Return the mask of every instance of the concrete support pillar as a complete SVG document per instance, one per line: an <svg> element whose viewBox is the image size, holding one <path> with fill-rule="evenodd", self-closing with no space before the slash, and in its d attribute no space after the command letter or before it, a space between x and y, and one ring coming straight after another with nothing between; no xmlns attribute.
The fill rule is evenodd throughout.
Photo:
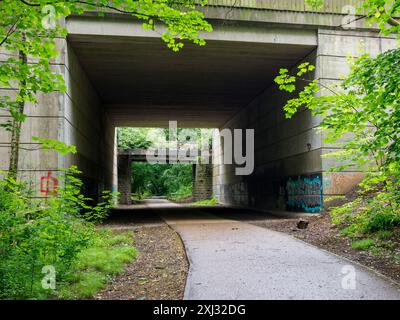
<svg viewBox="0 0 400 320"><path fill-rule="evenodd" d="M194 192L195 188L196 174L196 166L198 165L194 164L192 166L192 189Z"/></svg>
<svg viewBox="0 0 400 320"><path fill-rule="evenodd" d="M208 164L197 164L193 166L194 170L193 191L193 197L194 201L199 201L209 199L212 197L212 165Z"/></svg>
<svg viewBox="0 0 400 320"><path fill-rule="evenodd" d="M120 204L129 205L132 203L131 198L131 162L129 158L129 156L119 155L118 158L118 190L120 194Z"/></svg>
<svg viewBox="0 0 400 320"><path fill-rule="evenodd" d="M390 49L396 48L397 43L395 39L391 37L378 36L376 33L351 30L344 31L325 29L318 29L318 41L316 78L326 85L331 85L342 82L343 75L348 73L350 69L348 58L349 55L355 57L365 53L375 56ZM324 196L334 196L346 194L364 178L364 173L359 171L358 167L349 168L344 172L330 172L331 167L340 165L340 159L332 157L327 158L322 158L322 176L323 192ZM321 154L325 155L340 148L341 144L333 145L322 140L321 150ZM341 140L345 141L352 138L350 134ZM332 93L325 89L322 93L328 95Z"/></svg>

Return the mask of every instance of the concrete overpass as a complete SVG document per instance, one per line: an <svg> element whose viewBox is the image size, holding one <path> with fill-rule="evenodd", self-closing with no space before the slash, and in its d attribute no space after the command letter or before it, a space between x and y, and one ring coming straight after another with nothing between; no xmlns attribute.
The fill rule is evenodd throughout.
<svg viewBox="0 0 400 320"><path fill-rule="evenodd" d="M119 149L117 163L118 167L118 190L120 194L120 204L129 205L133 202L131 198L132 192L132 162L147 162L165 164L192 164L192 183L193 197L194 201L206 200L212 197L212 173L213 169L212 164L203 164L199 163L199 159L202 155L201 151L196 150L176 149L170 150L166 148L165 153L159 153L146 149ZM171 155L177 155L177 157Z"/></svg>
<svg viewBox="0 0 400 320"><path fill-rule="evenodd" d="M39 188L40 179L51 171L56 176L60 168L75 164L84 172L88 192L95 195L105 188L118 190L117 157L115 128L120 126L167 127L169 120L177 120L180 127L217 128L213 141L213 192L223 203L268 208L292 209L313 212L320 210L324 196L342 194L350 190L363 176L358 172L352 171L336 173L327 172L333 161L320 157L340 147L323 143L321 134L315 131L320 119L312 117L308 111L301 111L289 121L285 117L282 108L289 96L278 91L272 81L280 68L294 69L302 61L310 61L316 65L314 77L325 83L337 82L347 71L346 56L366 52L377 54L395 46L394 38L381 36L361 19L352 24L353 30L344 29L348 24L346 6L360 1L329 1L320 13L307 8L302 0L268 1L244 0L238 1L214 0L204 10L215 31L204 36L208 44L203 48L188 43L179 54L171 52L159 38L159 33L143 30L139 22L123 15L111 14L101 18L89 13L83 16L72 16L67 19L68 38L57 41L61 56L53 62L53 67L65 77L68 88L67 94L56 93L40 96L40 107L28 106L28 120L24 125L22 146L35 149L31 139L32 135L54 138L77 146L78 155L65 157L42 150L21 151L22 177L30 180ZM223 150L218 131L225 128L255 129L255 172L248 176L236 176L233 165L220 163ZM7 169L7 148L3 148L0 159L1 169ZM1 131L0 142L6 147L10 137ZM1 89L1 94L7 94L9 90Z"/></svg>
<svg viewBox="0 0 400 320"><path fill-rule="evenodd" d="M155 162L163 164L171 163L176 164L174 163L189 164L193 164L197 163L197 157L201 155L200 151L195 153L198 155L194 155L193 152L189 152L186 150L178 150L180 149L172 150L166 149L165 155L164 153L157 154L157 152L152 152L147 149L118 149L118 157L126 157L129 161L134 162ZM179 154L180 152L184 152L184 156L175 158L170 157L169 154ZM153 159L149 159L150 155Z"/></svg>

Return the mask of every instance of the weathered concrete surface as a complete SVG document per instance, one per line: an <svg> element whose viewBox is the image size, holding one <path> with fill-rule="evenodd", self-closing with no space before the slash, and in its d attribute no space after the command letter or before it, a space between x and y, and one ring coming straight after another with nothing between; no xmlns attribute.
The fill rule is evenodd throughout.
<svg viewBox="0 0 400 320"><path fill-rule="evenodd" d="M122 155L118 156L118 190L120 194L120 204L129 205L132 203L131 194L132 179L131 168L131 162L129 158L129 156L120 156Z"/></svg>
<svg viewBox="0 0 400 320"><path fill-rule="evenodd" d="M193 197L194 201L199 201L209 199L212 197L212 164L195 164L193 167Z"/></svg>
<svg viewBox="0 0 400 320"><path fill-rule="evenodd" d="M320 8L313 8L310 4L309 6L305 0L281 0L277 1L275 0L241 0L239 1L235 0L209 0L207 5L219 6L223 6L237 8L254 8L258 9L281 10L294 11L298 12L302 12L333 13L343 13L343 7L347 5L351 5L358 8L362 2L362 0L325 0L323 6Z"/></svg>
<svg viewBox="0 0 400 320"><path fill-rule="evenodd" d="M289 96L280 91L276 85L272 83L219 129L255 129L255 170L251 176L235 176L235 166L223 164L220 160L226 151L222 149L223 141L217 131L213 139L214 165L213 175L214 193L222 203L280 210L300 210L308 212L317 212L322 209L324 197L329 196L343 195L359 183L363 177L358 168L347 168L345 172L328 172L331 167L340 164L336 157L326 158L320 157L340 148L340 143L330 144L323 141L324 135L316 130L321 119L312 116L308 109L297 113L290 119L286 119L283 108ZM291 72L295 72L298 64L306 61L315 65L316 69L313 77L326 85L332 85L341 81L343 75L347 74L350 67L347 62L347 55L358 56L367 52L374 56L396 46L396 41L391 37L377 36L376 33L357 30L337 30L317 28L318 44L316 50L298 60ZM320 94L325 95L332 94L327 90L322 90Z"/></svg>
<svg viewBox="0 0 400 320"><path fill-rule="evenodd" d="M213 32L204 35L208 45L202 46L186 43L184 49L177 53L172 52L159 38L159 30L155 32L143 30L140 23L122 17L106 19L82 16L68 18L69 41L97 92L105 108L110 116L108 120L118 126L166 127L169 120L177 120L180 127L195 127L213 128L220 127L272 82L280 67L293 65L317 47L317 35L316 30L268 27L255 24L215 24Z"/></svg>
<svg viewBox="0 0 400 320"><path fill-rule="evenodd" d="M169 203L165 200L150 200L147 205L151 208L158 208L158 212L165 221L180 234L185 245L190 263L190 267L184 299L207 299L211 300L228 299L400 299L400 293L399 288L388 280L367 269L354 264L335 255L331 254L284 234L241 222L219 218L207 213L192 215L184 215L180 212L175 214L170 210L163 213L162 209L177 205ZM342 282L346 277L344 268L354 268L356 273L356 290L342 289Z"/></svg>

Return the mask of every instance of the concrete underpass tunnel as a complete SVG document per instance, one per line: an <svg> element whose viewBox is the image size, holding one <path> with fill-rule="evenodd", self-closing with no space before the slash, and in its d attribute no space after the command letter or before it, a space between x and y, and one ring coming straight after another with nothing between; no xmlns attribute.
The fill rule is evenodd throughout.
<svg viewBox="0 0 400 320"><path fill-rule="evenodd" d="M87 135L88 144L99 144L97 151L85 155L88 171L103 187L117 189L117 157L115 128L120 127L167 127L170 121L176 121L181 128L254 129L255 137L254 171L250 175L240 176L235 174L235 165L214 162L212 169L212 192L222 203L271 208L291 209L315 212L321 210L324 163L321 158L324 148L322 144L321 134L314 132L318 122L308 111L299 112L291 120L286 119L282 108L289 97L278 90L273 80L281 68L294 69L300 62L307 61L317 64L316 77L323 77L322 72L318 65L317 51L318 37L316 30L272 28L266 29L259 25L246 23L224 24L215 22L214 32L206 35L207 45L202 47L187 43L179 53L173 53L157 36L126 19L97 20L100 18L72 17L68 22L68 52L71 78L80 81L71 91L78 101L82 97L92 100L91 111L86 118L86 122L99 120L100 139ZM217 131L213 138L213 160L219 158L227 149L222 148L221 139ZM85 149L79 137L73 137L79 150ZM298 199L298 189L309 190Z"/></svg>
<svg viewBox="0 0 400 320"><path fill-rule="evenodd" d="M117 128L118 158L118 190L120 194L120 204L127 205L138 203L147 198L162 197L181 202L208 200L212 197L212 168L211 157L212 153L211 142L213 129L185 128L170 127L170 128Z"/></svg>

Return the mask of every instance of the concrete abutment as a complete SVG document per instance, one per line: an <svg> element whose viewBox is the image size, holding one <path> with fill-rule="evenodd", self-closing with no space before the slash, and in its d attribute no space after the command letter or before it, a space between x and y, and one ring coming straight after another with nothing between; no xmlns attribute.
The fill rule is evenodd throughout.
<svg viewBox="0 0 400 320"><path fill-rule="evenodd" d="M363 179L363 174L356 169L349 169L345 172L329 172L330 168L340 164L335 158L326 158L322 156L339 149L340 145L331 145L323 142L323 134L316 131L320 119L311 115L309 110L301 110L290 119L286 119L283 108L288 98L287 93L280 92L276 85L271 85L225 124L221 129L231 128L255 129L255 170L251 176L239 176L234 174L235 166L220 164L224 151L222 144L223 138L216 134L213 149L216 164L213 171L213 190L219 200L225 204L257 207L270 209L302 211L313 213L321 211L325 199L330 196L344 195L357 185ZM396 46L394 39L378 37L376 33L361 31L341 31L321 28L317 30L318 46L291 69L294 73L298 64L308 61L316 66L314 78L325 84L339 83L342 78L349 70L347 60L348 54L354 57L366 53L376 55ZM224 152L233 152L229 149Z"/></svg>

